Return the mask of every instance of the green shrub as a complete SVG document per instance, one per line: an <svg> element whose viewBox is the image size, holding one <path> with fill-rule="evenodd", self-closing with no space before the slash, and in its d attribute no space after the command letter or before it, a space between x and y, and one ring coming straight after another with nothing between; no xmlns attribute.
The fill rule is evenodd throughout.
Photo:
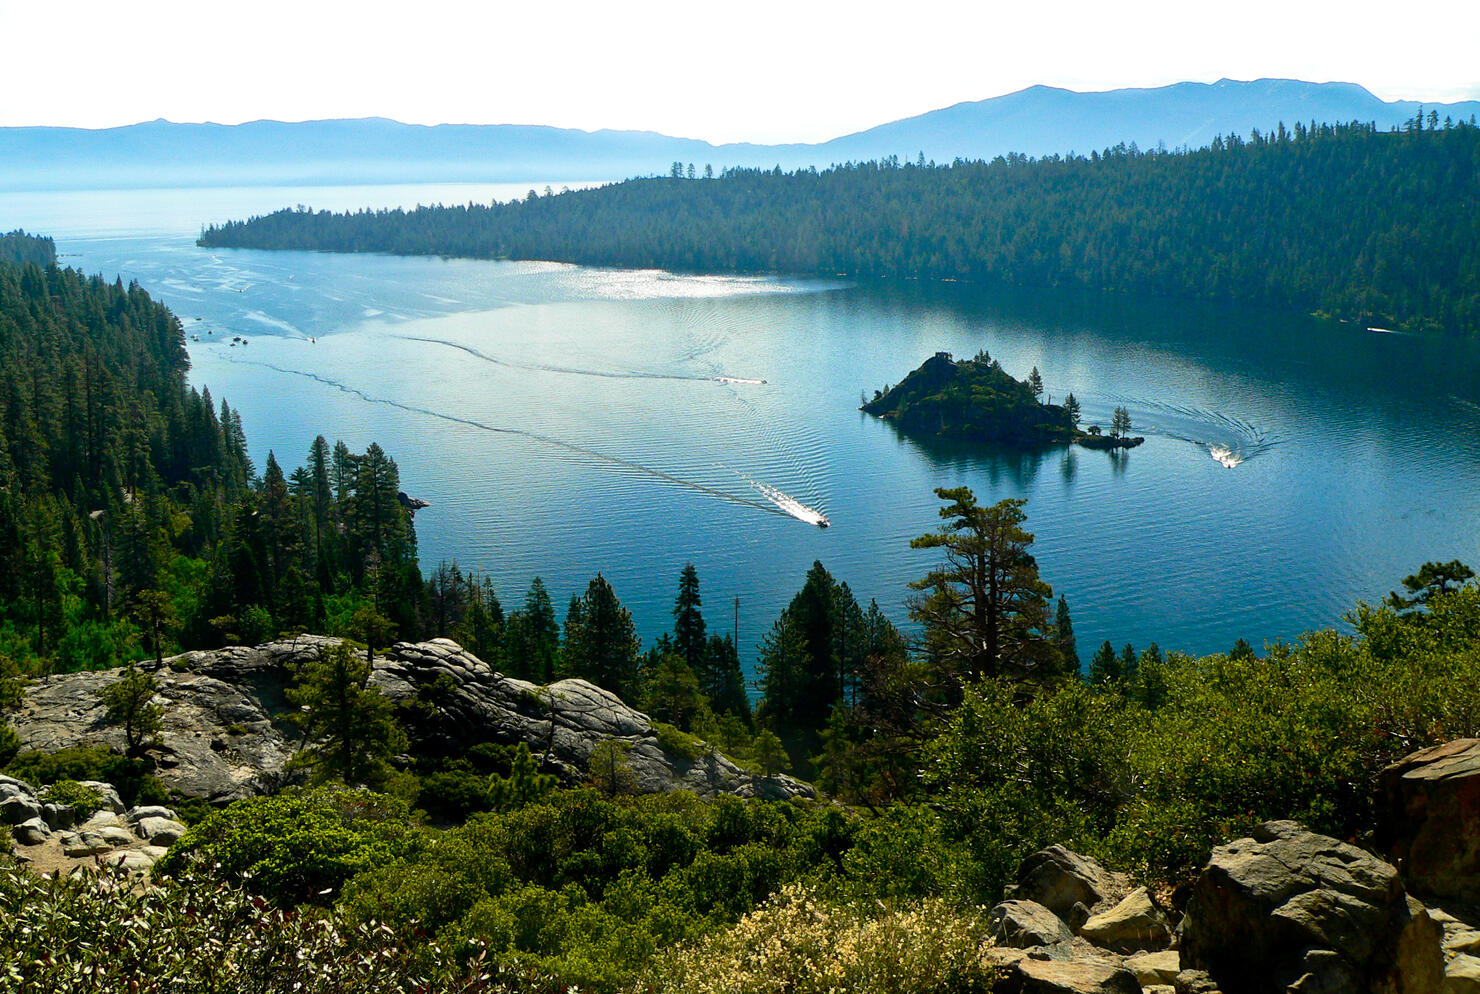
<svg viewBox="0 0 1480 994"><path fill-rule="evenodd" d="M1013 689L987 684L971 687L928 752L924 778L945 813L947 841L963 843L971 858L957 867L964 893L976 900L994 900L1022 857L1048 843L1063 842L1147 879L1177 882L1194 875L1214 846L1264 820L1290 818L1338 839L1358 836L1373 828L1381 769L1415 749L1480 733L1480 585L1472 584L1429 601L1425 611L1406 614L1361 605L1354 614L1355 636L1326 630L1309 634L1293 647L1276 647L1263 658L1243 652L1197 659L1173 652L1125 688L1087 688L1076 681L1040 690L1029 700Z"/></svg>
<svg viewBox="0 0 1480 994"><path fill-rule="evenodd" d="M217 994L444 994L558 994L564 986L528 967L488 964L474 949L462 961L379 924L351 922L335 911L289 911L264 902L237 886L193 880L137 889L121 871L39 877L6 861L0 864L0 990L77 994L107 991L165 994L184 991L211 991Z"/></svg>
<svg viewBox="0 0 1480 994"><path fill-rule="evenodd" d="M701 759L709 751L707 746L701 739L682 731L675 726L656 721L652 726L656 735L659 746L666 753L692 762Z"/></svg>
<svg viewBox="0 0 1480 994"><path fill-rule="evenodd" d="M836 855L845 852L853 833L851 816L777 802L745 801L731 797L708 803L686 793L607 797L590 789L556 791L537 801L474 817L461 827L434 834L402 858L366 867L344 889L342 905L355 921L382 920L398 930L425 927L449 950L462 953L480 943L501 960L527 962L582 987L611 992L626 987L656 951L728 925L755 908L786 883L811 876L830 879L838 874Z"/></svg>
<svg viewBox="0 0 1480 994"><path fill-rule="evenodd" d="M411 851L418 843L418 832L411 827L405 803L364 790L325 785L317 789L241 800L195 824L156 866L157 874L176 875L207 871L217 879L243 878L253 891L286 906L307 902L326 904L355 873L391 862Z"/></svg>
<svg viewBox="0 0 1480 994"><path fill-rule="evenodd" d="M420 777L416 804L435 820L446 822L463 822L472 814L492 810L494 806L492 785L488 776L474 773L466 769L449 769Z"/></svg>
<svg viewBox="0 0 1480 994"><path fill-rule="evenodd" d="M852 845L842 856L845 881L841 887L849 896L882 899L917 899L945 895L957 887L959 867L970 864L969 856L959 846L947 842L939 815L925 806L895 805L883 811L878 817L861 822Z"/></svg>
<svg viewBox="0 0 1480 994"><path fill-rule="evenodd" d="M646 989L657 994L829 994L968 994L991 991L998 974L982 955L990 944L991 926L979 911L957 912L936 898L900 907L838 905L821 901L813 890L793 884L731 928L661 956L644 979Z"/></svg>
<svg viewBox="0 0 1480 994"><path fill-rule="evenodd" d="M74 780L58 780L42 789L40 799L46 802L70 806L74 811L78 820L83 821L92 816L102 805L102 797L96 789L84 785Z"/></svg>
<svg viewBox="0 0 1480 994"><path fill-rule="evenodd" d="M125 806L160 804L170 804L171 798L162 781L152 774L153 763L146 759L131 759L109 749L100 747L76 746L50 753L28 750L15 756L6 767L7 773L38 787L61 780L96 781L109 783L117 790Z"/></svg>
<svg viewBox="0 0 1480 994"><path fill-rule="evenodd" d="M21 741L17 732L7 723L0 719L0 767L7 767L19 752L21 747Z"/></svg>

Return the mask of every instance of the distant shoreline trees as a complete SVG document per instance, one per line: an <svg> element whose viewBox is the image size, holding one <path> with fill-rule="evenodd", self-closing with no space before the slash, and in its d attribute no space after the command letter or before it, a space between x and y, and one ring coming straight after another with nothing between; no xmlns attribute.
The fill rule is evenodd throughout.
<svg viewBox="0 0 1480 994"><path fill-rule="evenodd" d="M707 183L653 178L511 203L343 213L290 210L204 229L201 245L551 260L596 265L700 271L777 272L870 279L907 277L1043 287L1063 286L1270 305L1371 325L1466 335L1480 334L1480 265L1474 265L1473 246L1480 243L1480 212L1468 209L1480 192L1480 127L1416 120L1400 131L1381 132L1366 124L1314 124L1217 138L1209 148L1172 152L1119 146L1083 156L1009 157L941 165L889 160L794 171L731 169Z"/></svg>

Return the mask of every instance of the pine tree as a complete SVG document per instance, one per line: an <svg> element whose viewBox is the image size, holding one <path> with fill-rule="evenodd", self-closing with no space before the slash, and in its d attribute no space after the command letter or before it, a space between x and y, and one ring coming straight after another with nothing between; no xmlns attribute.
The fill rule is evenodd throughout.
<svg viewBox="0 0 1480 994"><path fill-rule="evenodd" d="M1050 678L1059 672L1048 638L1047 604L1053 590L1040 577L1030 549L1034 536L1022 529L1024 499L1007 499L987 508L979 505L969 488L937 488L936 495L947 504L938 513L949 522L939 530L912 540L911 547L944 549L946 562L910 587L919 593L910 601L910 616L923 627L926 652L941 669L963 684L982 678Z"/></svg>
<svg viewBox="0 0 1480 994"><path fill-rule="evenodd" d="M712 710L718 714L732 714L748 728L753 722L750 704L737 650L729 633L709 636L706 648L706 672L701 675L700 688L708 699Z"/></svg>
<svg viewBox="0 0 1480 994"><path fill-rule="evenodd" d="M1136 684L1138 678L1139 658L1131 643L1126 643L1121 651L1118 663L1120 672L1121 682L1128 686Z"/></svg>
<svg viewBox="0 0 1480 994"><path fill-rule="evenodd" d="M1118 685L1123 681L1123 672L1120 660L1117 656L1112 644L1106 639L1091 659L1088 676L1090 683L1097 686Z"/></svg>
<svg viewBox="0 0 1480 994"><path fill-rule="evenodd" d="M1067 395L1063 406L1071 424L1075 429L1079 428L1082 418L1081 405L1072 392Z"/></svg>
<svg viewBox="0 0 1480 994"><path fill-rule="evenodd" d="M346 643L323 649L317 657L302 664L295 674L295 684L285 692L288 700L300 708L290 718L303 730L305 745L293 758L293 766L310 769L315 780L339 779L350 785L378 786L389 772L388 760L406 747L406 736L394 717L393 703L368 681L372 670L371 661L358 658Z"/></svg>
<svg viewBox="0 0 1480 994"><path fill-rule="evenodd" d="M1054 646L1058 649L1065 669L1072 674L1080 672L1081 664L1077 649L1069 607L1065 596L1061 595L1058 600L1052 628Z"/></svg>
<svg viewBox="0 0 1480 994"><path fill-rule="evenodd" d="M607 797L629 794L636 790L637 783L628 758L631 744L613 739L605 739L596 745L588 760L588 771L593 785Z"/></svg>
<svg viewBox="0 0 1480 994"><path fill-rule="evenodd" d="M574 605L571 613L577 616L567 618L563 665L572 675L588 680L626 700L635 700L639 689L639 660L640 646L630 614L620 603L612 587L599 572L590 582L584 595Z"/></svg>
<svg viewBox="0 0 1480 994"><path fill-rule="evenodd" d="M98 691L98 697L105 707L104 720L107 724L120 727L124 730L127 753L130 757L139 755L162 728L164 706L155 702L156 686L152 677L140 671L131 660L118 678Z"/></svg>
<svg viewBox="0 0 1480 994"><path fill-rule="evenodd" d="M697 572L692 563L686 563L681 573L678 592L673 609L674 626L673 631L674 648L692 672L698 674L706 670L706 626L700 610L701 602Z"/></svg>
<svg viewBox="0 0 1480 994"><path fill-rule="evenodd" d="M539 683L547 683L554 679L556 659L559 653L560 631L551 599L541 578L537 576L532 581L522 609L513 613L509 618L506 628L506 662L513 675Z"/></svg>
<svg viewBox="0 0 1480 994"><path fill-rule="evenodd" d="M166 634L179 623L169 594L157 589L148 589L135 594L133 616L143 626L148 638L149 646L153 653L157 664L163 665L163 647Z"/></svg>

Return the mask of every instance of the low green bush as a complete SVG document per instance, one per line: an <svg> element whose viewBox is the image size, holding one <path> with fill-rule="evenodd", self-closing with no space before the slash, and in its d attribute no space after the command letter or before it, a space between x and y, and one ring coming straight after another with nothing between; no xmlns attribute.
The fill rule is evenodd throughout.
<svg viewBox="0 0 1480 994"><path fill-rule="evenodd" d="M945 837L970 854L957 870L966 897L994 901L1023 856L1051 842L1065 843L1146 879L1174 883L1194 876L1214 846L1269 819L1295 819L1324 834L1351 839L1371 830L1382 768L1414 750L1456 738L1480 735L1480 586L1472 584L1430 601L1422 613L1361 606L1352 616L1355 634L1320 631L1259 658L1247 652L1198 658L1172 653L1127 684L1088 688L1076 680L1028 693L996 684L973 685L927 752L924 780L945 815Z"/></svg>
<svg viewBox="0 0 1480 994"><path fill-rule="evenodd" d="M232 884L197 880L170 882L152 888L137 888L122 871L87 872L41 878L0 858L0 991L90 994L102 991L127 991L142 994L209 991L219 994L558 994L567 989L550 976L520 965L490 963L476 953L456 961L435 945L371 922L351 922L335 910L291 910L277 907Z"/></svg>
<svg viewBox="0 0 1480 994"><path fill-rule="evenodd" d="M627 986L658 950L728 925L761 904L783 885L796 880L834 880L853 836L855 819L836 810L725 797L708 803L686 793L608 797L590 789L553 792L534 802L471 818L465 825L429 836L426 844L398 859L366 867L344 888L343 905L355 921L379 920L397 929L425 928L453 953L483 947L500 960L532 964L583 988L614 992Z"/></svg>
<svg viewBox="0 0 1480 994"><path fill-rule="evenodd" d="M745 916L734 926L659 956L639 987L650 994L835 994L984 994L992 989L1000 973L982 955L991 944L991 925L979 910L960 911L935 898L897 907L836 904L824 900L812 889L790 884L763 907Z"/></svg>
<svg viewBox="0 0 1480 994"><path fill-rule="evenodd" d="M704 741L695 736L684 732L672 725L656 721L652 726L656 735L659 746L666 753L692 762L701 759L709 751Z"/></svg>
<svg viewBox="0 0 1480 994"><path fill-rule="evenodd" d="M395 861L413 851L420 842L419 831L411 825L405 802L364 790L333 786L240 800L202 820L184 835L155 867L158 874L187 876L205 871L219 880L243 879L251 890L285 906L330 903L343 885L357 873Z"/></svg>
<svg viewBox="0 0 1480 994"><path fill-rule="evenodd" d="M105 747L78 746L47 753L31 750L18 753L5 768L5 773L39 787L61 780L94 781L109 783L117 790L123 803L130 807L137 805L171 804L171 797L163 782L152 773L153 765L146 759L131 759Z"/></svg>
<svg viewBox="0 0 1480 994"><path fill-rule="evenodd" d="M93 815L102 805L102 795L95 789L73 780L57 780L41 790L41 800L51 803L71 806L79 822L85 820Z"/></svg>

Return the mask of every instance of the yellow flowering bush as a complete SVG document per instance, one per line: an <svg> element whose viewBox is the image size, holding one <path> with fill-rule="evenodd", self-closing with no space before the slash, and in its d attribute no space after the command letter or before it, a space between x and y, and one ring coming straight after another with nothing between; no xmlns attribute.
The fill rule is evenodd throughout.
<svg viewBox="0 0 1480 994"><path fill-rule="evenodd" d="M934 897L894 908L875 901L840 904L822 901L813 889L792 883L733 927L662 955L635 988L645 994L967 994L991 990L997 973L983 955L991 944L991 930L981 909L961 911Z"/></svg>

